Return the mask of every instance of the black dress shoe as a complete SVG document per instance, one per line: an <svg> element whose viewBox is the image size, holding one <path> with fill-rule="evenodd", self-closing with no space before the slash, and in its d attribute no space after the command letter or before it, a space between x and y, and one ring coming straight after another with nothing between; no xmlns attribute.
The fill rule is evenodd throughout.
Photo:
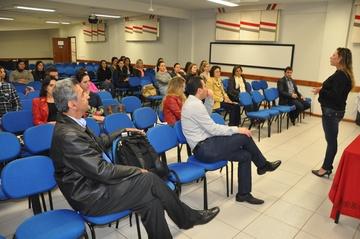
<svg viewBox="0 0 360 239"><path fill-rule="evenodd" d="M237 194L236 197L236 201L241 202L247 202L251 204L255 204L256 205L265 203L263 202L265 201L254 197L253 197L251 193L249 193L245 195L241 195Z"/></svg>
<svg viewBox="0 0 360 239"><path fill-rule="evenodd" d="M261 168L257 168L257 173L258 175L262 175L266 173L267 172L273 171L277 169L280 166L281 162L282 161L278 160L273 162L266 161L265 166Z"/></svg>
<svg viewBox="0 0 360 239"><path fill-rule="evenodd" d="M220 208L219 207L215 207L207 210L200 210L198 211L200 216L198 220L196 221L195 221L194 225L200 225L205 224L209 222L220 212Z"/></svg>

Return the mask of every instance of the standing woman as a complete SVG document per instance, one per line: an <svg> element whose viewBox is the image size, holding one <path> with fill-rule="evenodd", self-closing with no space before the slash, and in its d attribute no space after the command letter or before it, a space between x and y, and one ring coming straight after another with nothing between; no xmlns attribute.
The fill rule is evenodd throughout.
<svg viewBox="0 0 360 239"><path fill-rule="evenodd" d="M32 105L33 121L34 125L37 125L49 123L55 124L57 112L57 109L55 105L53 96L52 94L56 84L56 78L48 76L46 76L42 83L42 85L40 91L39 97L32 100Z"/></svg>
<svg viewBox="0 0 360 239"><path fill-rule="evenodd" d="M213 91L213 97L214 101L213 110L218 110L219 108L223 108L227 111L229 112L229 126L239 126L240 120L241 120L240 115L240 105L237 103L232 101L228 96L223 87L223 85L221 81L221 69L220 67L215 65L211 68L210 73L210 77L206 82L206 87L211 90Z"/></svg>
<svg viewBox="0 0 360 239"><path fill-rule="evenodd" d="M330 58L330 64L336 67L336 71L324 82L321 88L315 88L314 91L315 94L319 93L318 101L320 102L322 110L322 123L327 143L327 147L324 161L322 167L318 170L312 170L312 173L320 177L327 175L329 177L332 172L334 158L337 152L337 140L339 124L345 113L346 101L349 93L354 85L354 79L352 65L352 52L347 48L337 48Z"/></svg>
<svg viewBox="0 0 360 239"><path fill-rule="evenodd" d="M163 101L162 108L164 116L164 120L170 125L174 125L177 121L181 119L181 112L182 106L186 99L184 92L185 88L185 79L179 76L176 76L170 80L168 87L167 93Z"/></svg>

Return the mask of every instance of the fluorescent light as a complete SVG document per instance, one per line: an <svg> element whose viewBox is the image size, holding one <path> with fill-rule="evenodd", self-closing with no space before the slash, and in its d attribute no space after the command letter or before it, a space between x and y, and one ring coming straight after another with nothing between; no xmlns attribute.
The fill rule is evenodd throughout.
<svg viewBox="0 0 360 239"><path fill-rule="evenodd" d="M98 17L113 18L117 18L115 19L121 18L121 16L115 15L111 15L99 14L95 13L94 15Z"/></svg>
<svg viewBox="0 0 360 239"><path fill-rule="evenodd" d="M53 21L46 21L46 23L51 24L62 24L66 25L71 24L69 22L65 22Z"/></svg>
<svg viewBox="0 0 360 239"><path fill-rule="evenodd" d="M224 6L235 7L240 5L227 1L221 0L220 0L208 0L209 2L213 2L219 4L226 5Z"/></svg>
<svg viewBox="0 0 360 239"><path fill-rule="evenodd" d="M71 23L68 22L59 22L62 24L67 25Z"/></svg>
<svg viewBox="0 0 360 239"><path fill-rule="evenodd" d="M8 20L9 21L14 20L14 18L2 17L0 17L0 20Z"/></svg>
<svg viewBox="0 0 360 239"><path fill-rule="evenodd" d="M55 10L53 9L37 8L33 7L20 6L16 6L14 7L18 9L29 10L38 11L51 12L55 12Z"/></svg>

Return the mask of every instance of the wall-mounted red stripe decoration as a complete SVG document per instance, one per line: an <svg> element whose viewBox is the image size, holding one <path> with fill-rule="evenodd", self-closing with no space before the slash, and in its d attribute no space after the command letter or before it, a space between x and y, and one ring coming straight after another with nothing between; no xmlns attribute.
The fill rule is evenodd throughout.
<svg viewBox="0 0 360 239"><path fill-rule="evenodd" d="M360 20L360 15L355 15L355 19L358 20Z"/></svg>
<svg viewBox="0 0 360 239"><path fill-rule="evenodd" d="M255 27L259 27L260 25L261 24L247 22L243 21L241 21L240 24L240 26L243 25Z"/></svg>
<svg viewBox="0 0 360 239"><path fill-rule="evenodd" d="M224 21L218 20L217 19L216 24L220 24L233 27L238 27L236 28L240 27L240 24L232 23Z"/></svg>
<svg viewBox="0 0 360 239"><path fill-rule="evenodd" d="M142 30L142 27L138 26L133 26L133 29Z"/></svg>
<svg viewBox="0 0 360 239"><path fill-rule="evenodd" d="M128 26L124 27L129 30L133 30L133 28Z"/></svg>
<svg viewBox="0 0 360 239"><path fill-rule="evenodd" d="M278 24L267 22L265 22L261 21L260 24L261 25L269 26L274 27L278 26L276 25Z"/></svg>
<svg viewBox="0 0 360 239"><path fill-rule="evenodd" d="M146 25L141 26L144 28L145 28L157 31L157 28L155 27L150 26Z"/></svg>

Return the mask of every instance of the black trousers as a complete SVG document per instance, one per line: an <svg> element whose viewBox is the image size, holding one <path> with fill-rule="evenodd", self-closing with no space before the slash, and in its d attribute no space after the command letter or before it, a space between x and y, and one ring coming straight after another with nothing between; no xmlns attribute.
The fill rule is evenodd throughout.
<svg viewBox="0 0 360 239"><path fill-rule="evenodd" d="M168 215L180 229L187 229L193 227L195 221L199 219L200 215L197 210L192 209L188 206L180 201L177 195L167 187L165 183L155 174L149 172L140 174L118 184L110 185L110 190L111 194L109 199L103 200L93 207L98 208L95 215L104 215L130 209L140 214L142 222L148 234L148 238L165 239L172 238L172 237L165 218L164 211L165 209Z"/></svg>
<svg viewBox="0 0 360 239"><path fill-rule="evenodd" d="M194 154L198 160L205 162L214 162L224 160L234 161L238 162L238 194L246 194L251 192L251 161L259 168L265 166L266 160L255 143L252 138L247 136L243 134L234 134L230 136L215 136L207 139L199 143L195 149Z"/></svg>
<svg viewBox="0 0 360 239"><path fill-rule="evenodd" d="M239 126L241 120L240 111L240 106L239 104L235 104L222 102L220 104L222 108L229 112L229 126Z"/></svg>
<svg viewBox="0 0 360 239"><path fill-rule="evenodd" d="M289 115L289 116L291 120L295 120L299 115L302 112L310 107L310 104L307 102L301 99L292 99L290 100L289 101L289 105L295 105L296 109L295 110L290 112Z"/></svg>
<svg viewBox="0 0 360 239"><path fill-rule="evenodd" d="M341 111L335 110L330 108L322 107L322 123L326 141L327 141L327 145L325 157L322 167L323 169L328 170L332 170L333 168L333 163L335 156L337 152L337 139L338 133L339 123L344 116L345 111Z"/></svg>

